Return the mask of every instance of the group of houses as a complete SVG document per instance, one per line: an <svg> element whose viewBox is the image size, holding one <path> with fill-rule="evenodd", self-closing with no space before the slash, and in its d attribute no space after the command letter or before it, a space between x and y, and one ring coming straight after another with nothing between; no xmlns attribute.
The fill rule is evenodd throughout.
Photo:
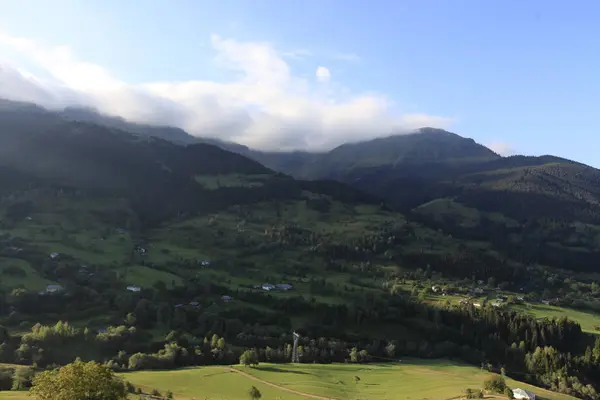
<svg viewBox="0 0 600 400"><path fill-rule="evenodd" d="M268 292L271 291L287 291L293 289L292 285L285 283L280 284L276 284L264 283L265 284L253 286L256 289L261 289Z"/></svg>

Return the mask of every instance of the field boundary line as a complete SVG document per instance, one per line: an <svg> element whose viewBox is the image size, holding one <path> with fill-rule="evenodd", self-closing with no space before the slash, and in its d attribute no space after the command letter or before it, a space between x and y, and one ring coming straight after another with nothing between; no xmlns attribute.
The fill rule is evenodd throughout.
<svg viewBox="0 0 600 400"><path fill-rule="evenodd" d="M231 371L229 372L234 372L244 376L250 379L264 384L271 387L294 394L304 397L309 398L321 400L338 400L340 399L330 397L326 397L302 392L276 384L270 382L259 378L248 373L232 367L224 367L224 369Z"/></svg>

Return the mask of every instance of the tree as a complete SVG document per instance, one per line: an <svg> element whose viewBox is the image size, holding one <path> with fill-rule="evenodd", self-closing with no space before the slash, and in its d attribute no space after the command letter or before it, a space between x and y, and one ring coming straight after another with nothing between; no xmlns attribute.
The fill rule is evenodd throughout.
<svg viewBox="0 0 600 400"><path fill-rule="evenodd" d="M504 393L507 397L510 400L514 399L514 395L513 390L508 387L507 386L504 390Z"/></svg>
<svg viewBox="0 0 600 400"><path fill-rule="evenodd" d="M95 362L91 362L85 363L78 360L59 369L51 371L46 371L36 376L33 381L33 385L29 393L35 398L39 400L124 400L128 397L126 387L122 380L115 375L109 368Z"/></svg>
<svg viewBox="0 0 600 400"><path fill-rule="evenodd" d="M258 366L259 362L258 359L258 355L256 351L257 350L251 349L253 350L245 350L240 357L240 364L244 365L245 366L251 365L252 366Z"/></svg>
<svg viewBox="0 0 600 400"><path fill-rule="evenodd" d="M32 368L26 367L22 367L16 369L14 373L13 378L12 390L24 390L30 388L32 383L32 380L34 376L34 372Z"/></svg>
<svg viewBox="0 0 600 400"><path fill-rule="evenodd" d="M260 391L254 386L253 385L249 391L249 395L252 400L258 400L262 398L262 395Z"/></svg>

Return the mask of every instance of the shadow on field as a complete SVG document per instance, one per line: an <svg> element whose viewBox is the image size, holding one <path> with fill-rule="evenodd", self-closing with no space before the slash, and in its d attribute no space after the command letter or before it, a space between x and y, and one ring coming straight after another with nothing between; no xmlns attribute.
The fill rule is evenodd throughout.
<svg viewBox="0 0 600 400"><path fill-rule="evenodd" d="M254 369L267 372L269 372L288 373L306 375L311 375L313 374L304 371L300 371L285 369L280 368L276 367L266 366L259 366Z"/></svg>

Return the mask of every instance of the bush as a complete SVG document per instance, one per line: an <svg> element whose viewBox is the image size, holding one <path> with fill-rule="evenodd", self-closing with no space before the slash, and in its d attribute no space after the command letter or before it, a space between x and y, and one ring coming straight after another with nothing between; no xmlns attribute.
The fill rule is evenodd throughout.
<svg viewBox="0 0 600 400"><path fill-rule="evenodd" d="M506 383L503 377L501 376L496 375L487 379L484 383L484 389L492 393L502 394L504 393L506 388L507 388Z"/></svg>
<svg viewBox="0 0 600 400"><path fill-rule="evenodd" d="M514 394L512 390L508 387L506 387L504 391L504 393L507 397L509 400L514 399Z"/></svg>

